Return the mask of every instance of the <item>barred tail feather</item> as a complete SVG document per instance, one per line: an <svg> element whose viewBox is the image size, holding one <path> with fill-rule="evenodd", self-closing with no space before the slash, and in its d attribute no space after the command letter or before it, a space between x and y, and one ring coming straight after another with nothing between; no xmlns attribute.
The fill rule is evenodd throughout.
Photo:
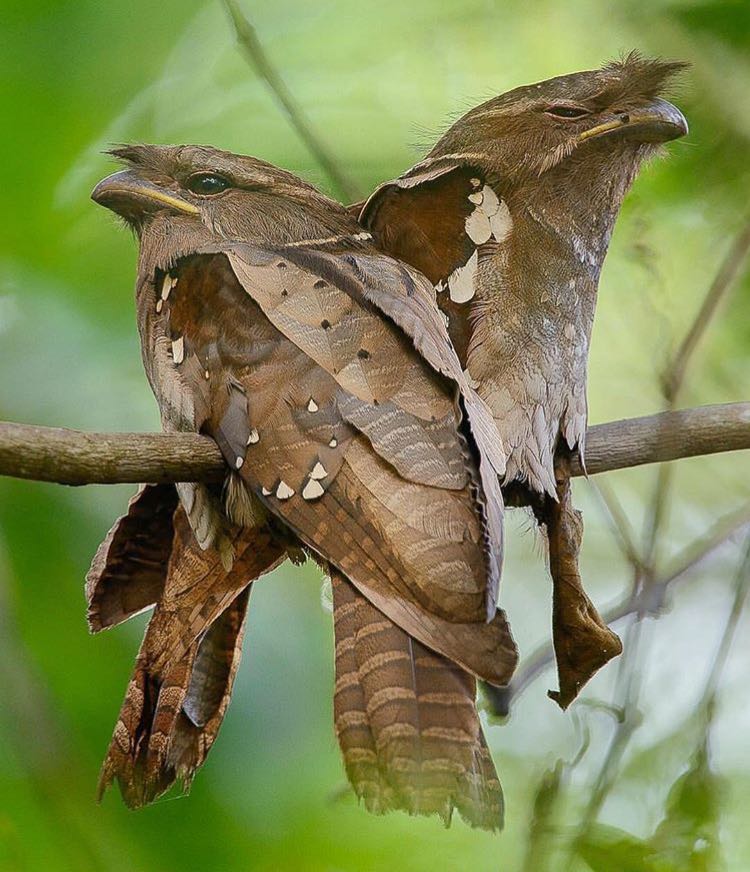
<svg viewBox="0 0 750 872"><path fill-rule="evenodd" d="M334 709L336 730L350 783L369 810L379 813L399 809L412 814L439 815L448 826L455 808L470 825L490 830L501 829L503 820L503 800L501 787L480 724L475 702L476 690L475 679L455 664L413 639L365 599L341 574L333 572L334 622L336 641L336 682Z"/></svg>
<svg viewBox="0 0 750 872"><path fill-rule="evenodd" d="M138 658L100 776L98 798L117 779L127 806L138 808L153 801L178 781L188 790L196 771L203 763L217 735L230 700L234 681L241 655L242 641L249 594L248 586L209 629L201 640L195 643L183 657L159 676L150 667L147 636Z"/></svg>
<svg viewBox="0 0 750 872"><path fill-rule="evenodd" d="M147 629L100 776L99 797L117 779L126 803L134 809L152 801L179 779L188 788L197 768L202 764L215 738L230 700L235 674L240 660L243 632L251 582L275 567L284 557L285 551L264 528L236 531L233 539L236 555L231 571L227 571L216 548L201 550L193 537L183 511L175 514L175 536L165 586Z"/></svg>

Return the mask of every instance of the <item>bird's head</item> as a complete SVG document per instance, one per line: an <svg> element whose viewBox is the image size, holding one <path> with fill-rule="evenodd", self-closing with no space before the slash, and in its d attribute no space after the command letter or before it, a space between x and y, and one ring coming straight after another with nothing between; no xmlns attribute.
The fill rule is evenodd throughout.
<svg viewBox="0 0 750 872"><path fill-rule="evenodd" d="M450 128L429 154L430 158L456 153L476 152L489 158L505 176L541 176L572 160L624 155L641 156L659 144L687 134L687 122L679 109L660 96L676 74L685 68L685 64L646 59L633 52L623 60L608 64L600 69L574 73L515 89L490 100L467 113Z"/></svg>
<svg viewBox="0 0 750 872"><path fill-rule="evenodd" d="M687 122L680 111L660 95L685 64L645 59L634 53L594 71L579 72L511 90L469 111L449 128L426 157L395 180L382 184L365 203L352 207L363 226L372 231L381 246L425 272L432 281L444 280L484 242L496 242L517 252L513 264L528 277L530 258L554 245L562 258L572 253L571 263L582 263L592 279L597 278L621 203L642 162L666 142L687 134ZM494 211L484 209L482 186L489 185Z"/></svg>
<svg viewBox="0 0 750 872"><path fill-rule="evenodd" d="M162 221L179 230L183 237L205 238L207 233L224 238L259 240L281 244L321 232L319 222L349 221L338 206L311 186L292 174L259 159L201 146L128 145L113 149L111 153L128 167L105 178L93 190L92 199L125 219L141 237L146 229Z"/></svg>
<svg viewBox="0 0 750 872"><path fill-rule="evenodd" d="M482 162L508 185L529 183L533 179L553 174L556 182L585 166L587 175L593 180L611 181L613 176L633 174L639 163L661 144L685 135L688 129L686 120L680 111L661 96L671 79L684 68L684 64L642 58L635 52L622 60L608 64L600 69L569 74L518 88L494 98L468 112L449 129L428 155L428 160L451 155L482 156Z"/></svg>

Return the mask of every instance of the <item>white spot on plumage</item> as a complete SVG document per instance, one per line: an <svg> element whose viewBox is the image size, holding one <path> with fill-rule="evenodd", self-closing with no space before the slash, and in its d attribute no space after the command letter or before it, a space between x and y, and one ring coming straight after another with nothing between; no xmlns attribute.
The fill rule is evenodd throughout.
<svg viewBox="0 0 750 872"><path fill-rule="evenodd" d="M481 184L481 182L479 178L474 178L470 179L470 184L475 188L479 188Z"/></svg>
<svg viewBox="0 0 750 872"><path fill-rule="evenodd" d="M575 338L576 331L573 323L567 322L564 328L564 334L567 339L572 340Z"/></svg>
<svg viewBox="0 0 750 872"><path fill-rule="evenodd" d="M234 557L234 549L231 542L224 537L222 537L218 547L223 568L225 569L225 572L229 573L233 567Z"/></svg>
<svg viewBox="0 0 750 872"><path fill-rule="evenodd" d="M247 445L256 444L259 440L259 435L258 430L254 428L250 430L247 440Z"/></svg>
<svg viewBox="0 0 750 872"><path fill-rule="evenodd" d="M483 195L481 191L475 192L468 195L468 200L474 204L481 205L483 201Z"/></svg>
<svg viewBox="0 0 750 872"><path fill-rule="evenodd" d="M316 413L320 408L313 398L310 398L307 406L307 410L312 413Z"/></svg>
<svg viewBox="0 0 750 872"><path fill-rule="evenodd" d="M329 442L328 444L330 448L336 448L338 444L337 440L334 436Z"/></svg>
<svg viewBox="0 0 750 872"><path fill-rule="evenodd" d="M465 229L468 236L475 244L480 245L488 241L492 235L492 231L489 218L482 207L478 207L466 218L465 225Z"/></svg>
<svg viewBox="0 0 750 872"><path fill-rule="evenodd" d="M264 485L261 489L261 493L265 496L270 496L272 492L269 488L268 490Z"/></svg>
<svg viewBox="0 0 750 872"><path fill-rule="evenodd" d="M161 298L164 302L167 300L172 289L175 285L177 280L173 278L167 273L164 277L161 290Z"/></svg>
<svg viewBox="0 0 750 872"><path fill-rule="evenodd" d="M312 500L321 497L325 492L323 488L317 480L310 478L306 484L302 491L302 497L307 500Z"/></svg>
<svg viewBox="0 0 750 872"><path fill-rule="evenodd" d="M239 470L242 466L244 462L244 458L240 456L237 456L235 463L235 467Z"/></svg>
<svg viewBox="0 0 750 872"><path fill-rule="evenodd" d="M501 242L505 240L512 230L513 222L509 210L505 201L499 201L498 209L489 219L493 235L497 242Z"/></svg>
<svg viewBox="0 0 750 872"><path fill-rule="evenodd" d="M276 497L280 500L285 500L289 498L294 495L295 491L285 482L281 480L278 485L276 491Z"/></svg>
<svg viewBox="0 0 750 872"><path fill-rule="evenodd" d="M327 477L328 473L327 471L320 462L317 462L310 473L310 478L314 480L319 480Z"/></svg>
<svg viewBox="0 0 750 872"><path fill-rule="evenodd" d="M283 246L287 248L292 248L324 245L347 240L367 240L373 238L369 232L364 231L353 234L339 234L323 238L309 239L305 239L287 243Z"/></svg>
<svg viewBox="0 0 750 872"><path fill-rule="evenodd" d="M204 373L205 379L208 380L210 379L210 373L208 369L206 369Z"/></svg>
<svg viewBox="0 0 750 872"><path fill-rule="evenodd" d="M483 199L482 203L483 209L489 217L490 217L496 213L500 207L500 201L494 190L490 186L485 185L482 191Z"/></svg>
<svg viewBox="0 0 750 872"><path fill-rule="evenodd" d="M478 264L478 253L476 249L465 265L454 270L448 278L448 283L450 294L450 299L455 302L462 303L469 301L475 295L475 280Z"/></svg>
<svg viewBox="0 0 750 872"><path fill-rule="evenodd" d="M175 364L179 364L183 362L184 358L184 338L182 336L172 342L172 356Z"/></svg>
<svg viewBox="0 0 750 872"><path fill-rule="evenodd" d="M162 312L163 306L163 302L164 302L161 298L157 301L156 306L156 313L159 314Z"/></svg>

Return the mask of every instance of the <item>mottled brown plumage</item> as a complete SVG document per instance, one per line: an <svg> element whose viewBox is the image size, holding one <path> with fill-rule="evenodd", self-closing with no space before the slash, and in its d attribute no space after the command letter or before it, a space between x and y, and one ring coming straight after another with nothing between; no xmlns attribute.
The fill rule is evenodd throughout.
<svg viewBox="0 0 750 872"><path fill-rule="evenodd" d="M205 148L138 146L117 150L130 168L103 181L93 196L135 226L141 242L136 300L145 366L167 429L203 431L216 439L229 465L223 495L203 485L181 484L171 561L102 773L102 788L117 777L128 803L137 806L163 792L176 777L189 782L224 714L236 664L248 583L288 553L304 548L334 574L338 599L342 585L365 606L354 648L408 657L408 668L357 672L361 693L357 710L373 736L380 799L348 768L355 789L373 809L401 808L413 813L440 813L447 821L454 806L473 825L499 827L502 796L475 711L473 674L501 685L513 671L517 655L503 614L496 607L502 548L502 498L498 481L505 460L492 416L471 388L451 344L431 286L419 274L377 251L345 210L293 176L263 162ZM444 717L446 730L416 731L405 745L397 730L384 730L379 701L408 692L413 703L403 715L404 730ZM448 711L422 690L431 686L462 702ZM348 766L357 743L350 735L341 739ZM117 556L121 522L104 551ZM365 642L375 615L385 634ZM113 575L99 559L94 576L111 581ZM399 706L387 715L400 724ZM442 767L451 775L427 776ZM188 522L199 547L185 533Z"/></svg>
<svg viewBox="0 0 750 872"><path fill-rule="evenodd" d="M239 658L250 582L271 570L285 558L285 550L267 530L227 526L227 539L234 553L233 572L226 572L219 551L213 547L203 550L198 545L182 508L174 512L174 537L164 583L142 645L100 777L99 794L116 778L129 805L135 808L154 799L179 778L187 788L214 741L230 696Z"/></svg>
<svg viewBox="0 0 750 872"><path fill-rule="evenodd" d="M470 378L493 412L508 455L503 483L509 500L532 504L550 537L551 567L555 587L554 632L561 691L556 697L564 708L596 669L621 650L620 641L606 628L583 591L577 564L582 522L572 506L563 462L569 451L584 455L587 412L586 397L587 360L599 274L620 205L641 164L663 142L687 133L681 113L658 95L682 65L631 57L598 70L578 73L519 88L472 109L446 132L425 159L397 179L380 186L358 212L360 221L383 250L422 270L436 286L438 303L448 319L450 335Z"/></svg>
<svg viewBox="0 0 750 872"><path fill-rule="evenodd" d="M115 626L155 604L163 593L173 541L173 516L177 507L177 495L174 487L146 485L131 499L126 514L115 523L97 550L86 578L86 593L89 627L93 633Z"/></svg>

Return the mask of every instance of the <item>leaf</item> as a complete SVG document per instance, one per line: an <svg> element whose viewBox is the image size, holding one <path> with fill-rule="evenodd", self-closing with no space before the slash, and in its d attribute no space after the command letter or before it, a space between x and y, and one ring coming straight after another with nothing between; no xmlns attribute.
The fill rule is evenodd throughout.
<svg viewBox="0 0 750 872"><path fill-rule="evenodd" d="M650 851L649 844L622 830L601 824L594 824L588 833L577 845L577 853L588 865L593 872L655 872L648 858Z"/></svg>
<svg viewBox="0 0 750 872"><path fill-rule="evenodd" d="M596 823L577 845L577 852L593 872L716 872L723 868L719 843L719 819L722 794L721 779L711 770L707 744L704 739L693 756L689 769L676 780L666 801L665 815L652 836L646 840L641 840L621 830Z"/></svg>
<svg viewBox="0 0 750 872"><path fill-rule="evenodd" d="M723 791L720 778L711 769L707 743L704 739L694 755L690 767L673 785L666 803L666 814L651 839L653 869L657 872L676 870L680 872L713 872L722 867L719 840L719 821L721 800Z"/></svg>
<svg viewBox="0 0 750 872"><path fill-rule="evenodd" d="M548 695L559 704L562 709L566 709L593 675L611 659L622 652L622 644L618 636L606 626L595 607L584 591L578 567L578 560L583 528L581 515L572 505L569 478L558 483L558 502L551 502L548 514L549 560L553 583L553 640L558 670L559 691L549 691Z"/></svg>
<svg viewBox="0 0 750 872"><path fill-rule="evenodd" d="M644 748L638 750L627 762L620 774L620 780L635 786L639 786L647 783L656 784L663 784L684 766L684 761L689 758L697 740L705 726L705 714L698 708L680 721L661 738Z"/></svg>

